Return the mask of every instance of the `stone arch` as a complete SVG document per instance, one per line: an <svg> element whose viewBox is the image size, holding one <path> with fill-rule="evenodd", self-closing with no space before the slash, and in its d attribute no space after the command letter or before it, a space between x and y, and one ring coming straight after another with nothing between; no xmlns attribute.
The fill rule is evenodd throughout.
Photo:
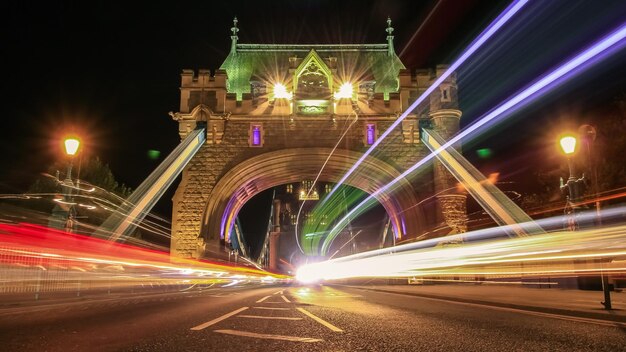
<svg viewBox="0 0 626 352"><path fill-rule="evenodd" d="M261 154L244 161L224 174L216 184L207 201L201 225L200 236L205 242L217 241L224 238L241 207L254 196L262 191L282 184L299 182L304 179L314 179L331 152L332 148L291 148ZM402 179L392 190L381 193L376 197L392 219L396 236L417 235L424 227L424 218L421 208L414 205L418 203L415 190L407 180ZM358 172L345 181L346 184L372 194L400 175L399 171L382 160L369 156L361 164ZM337 182L363 154L355 151L339 149L329 158L319 180L325 182Z"/></svg>

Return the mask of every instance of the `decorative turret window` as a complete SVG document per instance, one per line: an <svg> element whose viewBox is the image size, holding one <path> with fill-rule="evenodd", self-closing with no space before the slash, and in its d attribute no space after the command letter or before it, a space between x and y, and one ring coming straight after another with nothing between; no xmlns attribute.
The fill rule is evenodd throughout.
<svg viewBox="0 0 626 352"><path fill-rule="evenodd" d="M440 85L441 97L441 102L451 102L450 91L450 86L446 85L442 85L441 87Z"/></svg>
<svg viewBox="0 0 626 352"><path fill-rule="evenodd" d="M365 126L365 134L364 138L366 146L367 145L371 145L375 143L377 135L376 134L376 124L374 123L367 123Z"/></svg>
<svg viewBox="0 0 626 352"><path fill-rule="evenodd" d="M262 147L264 142L263 137L264 137L262 124L252 124L250 125L249 136L249 145L252 147Z"/></svg>

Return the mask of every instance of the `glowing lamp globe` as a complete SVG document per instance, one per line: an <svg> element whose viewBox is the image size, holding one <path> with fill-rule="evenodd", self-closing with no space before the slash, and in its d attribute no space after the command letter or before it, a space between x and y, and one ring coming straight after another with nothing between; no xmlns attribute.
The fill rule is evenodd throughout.
<svg viewBox="0 0 626 352"><path fill-rule="evenodd" d="M353 94L353 85L350 83L343 83L340 87L338 92L334 94L335 99L347 99L352 98Z"/></svg>
<svg viewBox="0 0 626 352"><path fill-rule="evenodd" d="M576 146L577 141L575 137L571 136L565 136L560 139L560 145L564 153L567 155L574 153Z"/></svg>
<svg viewBox="0 0 626 352"><path fill-rule="evenodd" d="M76 154L78 150L80 143L81 142L77 139L73 138L66 138L64 142L66 154L72 156Z"/></svg>
<svg viewBox="0 0 626 352"><path fill-rule="evenodd" d="M273 88L273 91L274 99L286 99L290 100L292 98L293 94L287 91L287 89L285 85L281 83L276 83Z"/></svg>

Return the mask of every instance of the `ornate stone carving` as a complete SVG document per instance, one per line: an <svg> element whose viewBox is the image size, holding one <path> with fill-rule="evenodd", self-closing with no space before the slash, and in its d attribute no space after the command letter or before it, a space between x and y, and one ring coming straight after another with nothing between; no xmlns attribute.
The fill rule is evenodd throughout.
<svg viewBox="0 0 626 352"><path fill-rule="evenodd" d="M207 129L207 135L206 144L220 144L222 141L224 133L225 120L222 118L217 119L209 119Z"/></svg>
<svg viewBox="0 0 626 352"><path fill-rule="evenodd" d="M467 232L467 226L466 195L444 195L437 197L440 204L444 222L452 229L449 235Z"/></svg>
<svg viewBox="0 0 626 352"><path fill-rule="evenodd" d="M402 126L403 142L410 144L418 144L420 139L419 132L419 127L418 120L408 118L402 121Z"/></svg>

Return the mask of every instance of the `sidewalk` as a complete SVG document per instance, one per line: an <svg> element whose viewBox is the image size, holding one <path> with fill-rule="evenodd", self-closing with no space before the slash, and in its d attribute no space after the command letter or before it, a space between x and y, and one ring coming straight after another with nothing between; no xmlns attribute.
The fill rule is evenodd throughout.
<svg viewBox="0 0 626 352"><path fill-rule="evenodd" d="M416 296L454 301L528 310L616 321L626 322L626 292L611 292L613 310L608 311L604 309L600 302L604 300L603 291L595 291L537 288L531 288L515 286L487 285L438 284L436 285L372 285L350 286L352 287L384 292L406 294Z"/></svg>

